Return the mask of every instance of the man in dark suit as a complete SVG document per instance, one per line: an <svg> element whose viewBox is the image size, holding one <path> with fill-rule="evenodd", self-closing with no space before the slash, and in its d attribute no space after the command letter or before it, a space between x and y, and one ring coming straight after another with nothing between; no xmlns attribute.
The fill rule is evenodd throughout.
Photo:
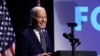
<svg viewBox="0 0 100 56"><path fill-rule="evenodd" d="M37 7L32 8L30 13L31 23L31 24L28 28L23 31L22 36L23 36L20 40L19 44L20 48L19 46L20 51L18 52L17 53L18 56L50 56L53 51L53 48L50 41L49 36L46 29L47 17L46 12L44 8L39 6L35 6Z"/></svg>

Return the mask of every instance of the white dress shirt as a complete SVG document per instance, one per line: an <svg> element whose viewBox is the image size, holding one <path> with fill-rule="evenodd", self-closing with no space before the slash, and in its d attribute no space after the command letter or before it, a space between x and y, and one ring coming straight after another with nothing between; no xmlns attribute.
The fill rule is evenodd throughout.
<svg viewBox="0 0 100 56"><path fill-rule="evenodd" d="M39 41L40 43L40 35L38 30L34 29L33 30L35 33L37 37L37 38Z"/></svg>

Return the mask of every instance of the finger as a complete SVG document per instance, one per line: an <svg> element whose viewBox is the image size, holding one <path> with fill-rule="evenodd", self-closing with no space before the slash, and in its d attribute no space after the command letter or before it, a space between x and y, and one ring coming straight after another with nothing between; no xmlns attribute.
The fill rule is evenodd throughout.
<svg viewBox="0 0 100 56"><path fill-rule="evenodd" d="M49 52L46 54L51 55L51 53Z"/></svg>

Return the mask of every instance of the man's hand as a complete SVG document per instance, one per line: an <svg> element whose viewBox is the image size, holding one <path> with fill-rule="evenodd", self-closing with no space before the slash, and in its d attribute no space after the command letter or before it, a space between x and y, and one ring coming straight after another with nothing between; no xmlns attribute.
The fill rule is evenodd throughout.
<svg viewBox="0 0 100 56"><path fill-rule="evenodd" d="M43 53L37 55L39 56L51 56L51 53L47 52L48 53Z"/></svg>

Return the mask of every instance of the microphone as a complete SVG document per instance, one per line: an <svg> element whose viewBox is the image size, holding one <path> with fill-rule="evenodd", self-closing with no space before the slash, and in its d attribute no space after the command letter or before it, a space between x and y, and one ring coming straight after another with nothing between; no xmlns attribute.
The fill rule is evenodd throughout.
<svg viewBox="0 0 100 56"><path fill-rule="evenodd" d="M67 33L63 33L63 36L69 40L71 43L72 39Z"/></svg>
<svg viewBox="0 0 100 56"><path fill-rule="evenodd" d="M72 42L72 38L71 34L63 33L63 36L69 40L71 42ZM79 38L74 38L74 42L77 43L76 47L80 45L81 43L79 40Z"/></svg>
<svg viewBox="0 0 100 56"><path fill-rule="evenodd" d="M77 43L76 47L78 47L81 43L79 40L79 38L75 38L75 42Z"/></svg>
<svg viewBox="0 0 100 56"><path fill-rule="evenodd" d="M78 42L76 46L77 47L82 43L80 42Z"/></svg>

